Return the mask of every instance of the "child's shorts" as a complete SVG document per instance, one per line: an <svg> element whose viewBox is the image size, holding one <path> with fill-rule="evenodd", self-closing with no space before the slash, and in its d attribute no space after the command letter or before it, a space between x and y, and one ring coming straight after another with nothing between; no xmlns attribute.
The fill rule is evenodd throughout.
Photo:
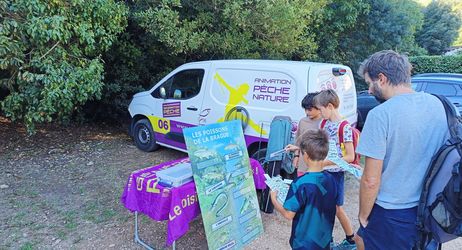
<svg viewBox="0 0 462 250"><path fill-rule="evenodd" d="M344 203L344 172L342 171L340 172L329 172L334 178L337 185L338 196L337 203L338 206L342 206Z"/></svg>

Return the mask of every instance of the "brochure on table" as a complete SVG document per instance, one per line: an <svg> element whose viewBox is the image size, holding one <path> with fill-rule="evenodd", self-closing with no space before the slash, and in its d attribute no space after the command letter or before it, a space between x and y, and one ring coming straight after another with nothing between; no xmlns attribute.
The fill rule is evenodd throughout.
<svg viewBox="0 0 462 250"><path fill-rule="evenodd" d="M183 129L184 135L192 168L209 249L240 249L258 236L263 232L263 228L247 151L240 121L231 121Z"/></svg>

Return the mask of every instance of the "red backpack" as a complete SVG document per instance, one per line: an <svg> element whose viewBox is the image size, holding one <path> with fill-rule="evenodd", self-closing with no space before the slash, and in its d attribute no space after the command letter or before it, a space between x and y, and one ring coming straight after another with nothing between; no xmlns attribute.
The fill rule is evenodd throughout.
<svg viewBox="0 0 462 250"><path fill-rule="evenodd" d="M355 155L353 162L349 163L355 165L360 166L360 154L356 153L356 150L358 143L360 135L360 131L357 129L353 127L351 127L352 130L353 144ZM338 133L340 146L342 151L342 155L346 155L346 152L344 144L344 137L343 139L344 133L344 129L347 124L349 124L347 120L345 120L340 123ZM327 121L328 120L324 119L321 121L320 128L324 130L324 127Z"/></svg>

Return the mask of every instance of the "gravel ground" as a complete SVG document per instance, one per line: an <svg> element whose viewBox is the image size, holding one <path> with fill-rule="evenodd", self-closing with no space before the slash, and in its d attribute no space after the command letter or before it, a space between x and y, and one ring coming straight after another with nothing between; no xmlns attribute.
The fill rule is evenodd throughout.
<svg viewBox="0 0 462 250"><path fill-rule="evenodd" d="M27 136L23 127L14 125L0 116L0 222L0 249L144 249L133 241L134 225L134 216L120 204L120 197L129 174L135 170L170 160L187 156L183 153L164 148L152 153L145 153L136 149L124 129L119 129L109 125L71 127L47 126L38 127L36 136ZM246 249L289 249L290 223L276 212L272 214L261 213L265 232L249 245ZM145 241L159 249L165 248L166 222L155 222L141 215L140 224L140 235ZM201 218L200 216L190 223L190 231L177 241L176 249L207 249L207 244ZM346 178L346 197L344 209L351 218L355 218L358 210L358 182L352 178ZM442 249L462 249L462 238L445 245ZM339 241L345 237L337 221L334 232L334 240ZM353 219L353 228L358 229L358 223Z"/></svg>

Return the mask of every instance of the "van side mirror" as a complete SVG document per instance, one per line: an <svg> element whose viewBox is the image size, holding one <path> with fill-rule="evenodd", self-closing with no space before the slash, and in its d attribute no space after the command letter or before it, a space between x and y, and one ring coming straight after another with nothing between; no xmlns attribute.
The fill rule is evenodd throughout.
<svg viewBox="0 0 462 250"><path fill-rule="evenodd" d="M166 99L167 95L166 97L166 91L164 87L161 87L159 90L160 96L161 98Z"/></svg>

